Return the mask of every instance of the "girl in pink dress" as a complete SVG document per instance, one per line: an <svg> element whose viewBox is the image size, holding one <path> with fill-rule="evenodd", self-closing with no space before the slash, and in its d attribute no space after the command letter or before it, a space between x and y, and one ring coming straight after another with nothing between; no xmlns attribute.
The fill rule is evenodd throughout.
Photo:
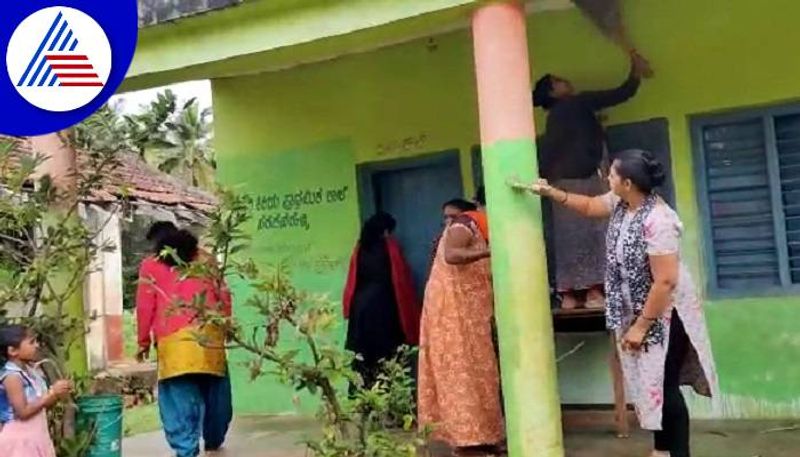
<svg viewBox="0 0 800 457"><path fill-rule="evenodd" d="M0 457L56 457L54 447L48 428L46 409L68 396L71 390L71 383L63 380L57 382L48 390L44 377L34 365L38 353L39 345L36 337L27 327L16 325L0 327Z"/></svg>

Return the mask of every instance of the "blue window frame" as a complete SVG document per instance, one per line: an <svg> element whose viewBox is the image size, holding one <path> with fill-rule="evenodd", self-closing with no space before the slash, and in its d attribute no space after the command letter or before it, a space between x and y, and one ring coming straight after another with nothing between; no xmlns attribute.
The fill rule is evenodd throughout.
<svg viewBox="0 0 800 457"><path fill-rule="evenodd" d="M790 294L800 293L800 105L745 111L731 114L704 116L692 119L695 165L706 250L708 288L710 295L718 297L735 297Z"/></svg>

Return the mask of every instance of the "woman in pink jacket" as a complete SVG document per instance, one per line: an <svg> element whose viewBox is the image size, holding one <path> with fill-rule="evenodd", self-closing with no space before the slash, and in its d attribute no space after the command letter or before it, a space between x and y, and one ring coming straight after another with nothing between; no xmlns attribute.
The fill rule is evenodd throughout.
<svg viewBox="0 0 800 457"><path fill-rule="evenodd" d="M155 239L158 254L142 261L136 301L140 360L147 359L154 336L158 353L159 410L166 437L178 457L194 457L200 454L199 442L202 434L206 451L214 451L222 447L232 416L231 387L227 369L225 345L225 329L215 325L204 324L197 321L197 304L202 303L207 308L205 312L226 317L231 317L231 296L224 284L220 288L212 279L183 276L177 265L206 260L198 247L198 240L187 230L166 229Z"/></svg>

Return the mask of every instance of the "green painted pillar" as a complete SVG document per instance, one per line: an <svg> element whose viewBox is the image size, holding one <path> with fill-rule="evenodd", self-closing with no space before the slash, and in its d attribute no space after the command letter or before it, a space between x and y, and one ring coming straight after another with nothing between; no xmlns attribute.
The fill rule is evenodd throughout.
<svg viewBox="0 0 800 457"><path fill-rule="evenodd" d="M62 204L50 209L49 214L51 219L45 223L53 223L66 215L65 211L74 204L77 197L74 193L77 164L76 152L60 134L53 133L47 135L30 137L29 140L36 151L43 153L48 157L37 169L37 176L49 175L55 185L69 196ZM68 352L64 354L67 369L71 375L81 377L89 373L86 337L84 330L77 330ZM64 304L62 312L67 317L83 323L87 320L84 304L84 287L79 287ZM55 287L66 287L73 273L68 271L52 272L55 277ZM78 215L72 216L78 221ZM52 313L57 310L48 310Z"/></svg>
<svg viewBox="0 0 800 457"><path fill-rule="evenodd" d="M65 375L83 376L88 374L88 359L85 336L82 330L76 329L75 333L69 336L71 343L68 352L66 347L59 348L60 356L64 358L65 367L68 371ZM84 308L83 287L81 287L63 303L62 315L67 319L74 319L80 322L86 321L86 312ZM64 270L51 272L53 286L58 293L63 293L75 273ZM63 208L51 208L44 222L45 227L55 225L65 214ZM52 304L41 311L52 316L57 313L56 304Z"/></svg>
<svg viewBox="0 0 800 457"><path fill-rule="evenodd" d="M514 191L508 184L512 180L531 182L538 176L525 16L523 5L518 0L484 4L475 11L472 22L484 169L490 230L496 314L498 325L503 388L505 396L508 443L510 457L564 457L563 440L552 322L549 297L540 200Z"/></svg>
<svg viewBox="0 0 800 457"><path fill-rule="evenodd" d="M86 340L86 336L83 331L79 331L74 335L75 341L71 346L67 356L67 367L70 373L74 376L81 377L89 374L88 358ZM83 297L83 288L81 288L73 294L66 305L66 314L70 317L75 318L81 321L86 321L86 314Z"/></svg>

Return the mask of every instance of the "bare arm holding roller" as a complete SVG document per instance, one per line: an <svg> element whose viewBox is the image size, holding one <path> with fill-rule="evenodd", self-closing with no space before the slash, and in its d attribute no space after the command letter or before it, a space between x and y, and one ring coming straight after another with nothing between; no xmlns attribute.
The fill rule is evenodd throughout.
<svg viewBox="0 0 800 457"><path fill-rule="evenodd" d="M571 193L556 188L550 185L547 180L541 179L536 183L526 188L526 190L538 195L549 198L555 202L564 206L586 217L593 218L606 218L610 216L611 209L607 201L607 196L603 195L591 197L579 194Z"/></svg>

